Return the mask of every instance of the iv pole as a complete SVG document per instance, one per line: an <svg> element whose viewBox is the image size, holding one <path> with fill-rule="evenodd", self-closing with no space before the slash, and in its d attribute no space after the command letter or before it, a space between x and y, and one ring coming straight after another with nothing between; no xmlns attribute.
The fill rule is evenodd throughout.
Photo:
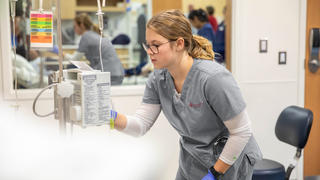
<svg viewBox="0 0 320 180"><path fill-rule="evenodd" d="M16 35L15 28L15 24L16 8L16 4L17 0L10 0L10 8L11 12L12 24L13 38L13 44L14 58L14 64L13 62L14 70L14 76L15 82L14 86L15 94L16 104L13 106L17 109L16 110L19 108L18 101L18 93L17 95L18 82L16 68L16 48L15 33Z"/></svg>
<svg viewBox="0 0 320 180"><path fill-rule="evenodd" d="M67 132L66 131L67 121L69 121L69 116L68 118L69 111L68 107L70 102L68 98L72 93L69 92L73 92L73 85L69 86L67 82L64 81L63 72L63 68L62 64L63 58L62 46L61 21L61 7L60 0L56 0L56 4L57 26L57 41L59 52L59 67L58 82L54 82L56 83L50 85L41 91L35 99L33 105L33 110L34 114L40 117L46 117L52 114L55 114L55 118L60 120L59 121L59 128L60 136L65 136ZM52 88L50 87L55 87L55 92L58 92L55 97L56 97L57 106L54 112L50 113L46 115L42 115L38 114L35 110L35 105L37 100L42 93L46 90ZM99 8L97 13L99 21L99 26L101 31L103 30L103 13L101 10L100 0L98 0L98 4ZM100 42L100 61L101 59L101 42L102 34L101 32ZM103 0L103 6L105 6L105 0ZM72 132L72 121L71 123L71 134ZM59 91L63 89L67 91L60 91L60 94Z"/></svg>
<svg viewBox="0 0 320 180"><path fill-rule="evenodd" d="M64 80L63 75L63 68L62 63L63 59L62 44L61 23L61 15L60 0L56 0L57 12L56 11L57 19L57 41L59 52L58 51L59 57L59 61L58 59L59 65L59 72L58 76L57 81L50 85L45 88L38 94L33 103L33 111L36 116L41 117L46 117L52 114L55 114L55 118L59 120L59 130L60 136L65 136L66 134L66 126L68 117L67 116L67 108L68 98L66 98L66 96L58 94L56 96L57 108L56 105L54 111L48 114L44 115L38 114L35 107L37 101L39 97L44 91L53 87L55 88L55 92L59 91L58 90L64 88L62 87L57 87L62 84ZM40 7L39 12L41 13L43 12L42 5L42 0L40 0Z"/></svg>
<svg viewBox="0 0 320 180"><path fill-rule="evenodd" d="M63 59L62 46L61 24L61 10L60 5L61 7L60 0L56 0L57 8L57 33L58 41L57 39L58 44L59 54L59 72L58 83L61 83L63 80L63 68L62 63ZM59 125L60 135L66 135L66 114L65 110L66 106L66 98L65 98L58 96L58 111ZM56 86L55 88L57 88Z"/></svg>

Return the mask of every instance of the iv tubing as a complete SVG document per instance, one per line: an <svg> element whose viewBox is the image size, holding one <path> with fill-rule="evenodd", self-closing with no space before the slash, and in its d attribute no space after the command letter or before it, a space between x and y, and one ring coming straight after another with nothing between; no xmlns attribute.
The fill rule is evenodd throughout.
<svg viewBox="0 0 320 180"><path fill-rule="evenodd" d="M63 59L62 47L62 43L61 26L61 13L60 4L60 0L56 0L57 2L57 31L58 43L58 47L59 63L59 76L58 81L59 83L63 81L63 67L62 63Z"/></svg>
<svg viewBox="0 0 320 180"><path fill-rule="evenodd" d="M100 34L101 32L100 36L100 40L99 51L100 59L101 67L101 71L104 72L104 69L102 61L102 36L103 34L101 30Z"/></svg>
<svg viewBox="0 0 320 180"><path fill-rule="evenodd" d="M99 52L101 66L101 70L103 73L104 69L102 59L102 45L103 29L103 14L104 14L101 9L101 7L100 0L97 0L98 10L96 14L98 16L98 20L100 32L100 37ZM105 0L103 0L103 6L105 6Z"/></svg>
<svg viewBox="0 0 320 180"><path fill-rule="evenodd" d="M57 34L58 40L59 58L59 76L58 81L60 84L63 80L63 68L62 63L63 59L62 44L61 24L61 7L60 0L56 0L57 8L57 12L56 10L57 16ZM59 125L60 135L65 135L66 133L66 120L64 117L64 113L65 113L63 109L64 105L63 100L62 98L58 98L58 109Z"/></svg>
<svg viewBox="0 0 320 180"><path fill-rule="evenodd" d="M39 10L42 14L43 8L43 0L39 0Z"/></svg>
<svg viewBox="0 0 320 180"><path fill-rule="evenodd" d="M36 97L33 102L33 111L36 116L41 117L45 117L49 116L53 114L55 114L56 110L54 110L54 111L50 113L45 115L41 115L37 113L35 107L36 107L36 103L41 94L48 89L52 88L53 86L57 85L57 83L53 83L55 84L52 84L46 87L40 91Z"/></svg>
<svg viewBox="0 0 320 180"><path fill-rule="evenodd" d="M97 0L98 7L98 11L101 11L101 7L100 0Z"/></svg>
<svg viewBox="0 0 320 180"><path fill-rule="evenodd" d="M16 105L14 106L18 107L18 99L17 90L18 82L16 68L16 45L15 38L16 34L15 29L15 17L16 5L16 1L18 0L10 0L11 4L10 3L11 7L11 11L12 23L13 39L13 43L14 59L14 64L13 62L14 70L14 76L15 82L14 86L15 92Z"/></svg>

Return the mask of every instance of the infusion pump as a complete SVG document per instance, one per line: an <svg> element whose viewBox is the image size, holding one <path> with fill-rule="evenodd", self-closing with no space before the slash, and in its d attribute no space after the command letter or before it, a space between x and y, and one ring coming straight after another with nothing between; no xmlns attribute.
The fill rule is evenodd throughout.
<svg viewBox="0 0 320 180"><path fill-rule="evenodd" d="M72 69L63 70L63 74L64 80L62 84L55 86L54 93L54 106L56 110L58 107L58 101L59 95L61 98L61 91L70 91L69 95L65 96L63 101L64 105L64 114L66 121L75 124L79 125L83 127L100 125L109 124L110 118L111 103L110 96L110 87L111 83L110 78L110 72L103 72L96 70L88 71L90 70ZM58 72L54 75L53 79L57 82ZM59 119L58 113L55 113L55 119Z"/></svg>

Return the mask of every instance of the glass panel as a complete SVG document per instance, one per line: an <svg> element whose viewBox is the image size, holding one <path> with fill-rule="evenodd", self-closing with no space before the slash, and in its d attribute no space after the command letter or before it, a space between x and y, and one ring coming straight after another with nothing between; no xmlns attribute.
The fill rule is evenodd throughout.
<svg viewBox="0 0 320 180"><path fill-rule="evenodd" d="M38 3L34 3L28 0L19 0L16 4L16 15L13 22L11 18L11 43L16 45L16 53L17 51L16 61L12 61L15 66L17 77L18 89L38 88L45 87L48 83L48 75L51 73L52 69L45 67L47 61L57 62L57 49L55 48L56 44L56 35L55 20L51 21L49 20L53 18L52 16L47 18L43 17L38 18L34 17L30 27L30 13L32 9L39 10L39 1L35 1ZM32 41L38 43L42 43L48 39L52 44L51 48L41 49L35 49L30 46L30 38L31 34L33 36ZM43 9L46 11L51 11L54 16L55 4L53 0L44 0ZM13 31L13 27L15 27L15 31ZM13 50L11 53L13 54Z"/></svg>
<svg viewBox="0 0 320 180"><path fill-rule="evenodd" d="M114 48L114 58L112 61L120 61L119 66L123 67L122 71L124 78L121 84L126 85L144 84L149 74L153 69L151 63L148 63L148 58L141 45L145 38L145 26L147 18L147 9L149 8L146 1L132 1L128 3L124 0L115 0L111 1L107 1L107 7L102 8L103 14L103 24L104 28L103 33L102 47L107 46L103 43L110 44L109 48L103 48L102 52L103 65L106 72L109 67L114 67L114 65L105 62L110 55L103 54L106 49ZM16 42L17 56L16 66L18 89L44 88L48 83L48 76L58 70L57 26L56 28L57 21L55 11L55 0L43 0L43 11L53 11L53 48L47 49L35 49L30 46L30 37L34 26L30 27L30 12L33 10L39 10L39 0L18 0L17 5L14 26L11 21L11 30L12 44ZM65 1L61 0L62 32L62 37L64 60L63 65L64 69L75 67L67 60L79 60L85 62L95 69L101 69L101 66L99 53L90 53L99 48L99 38L94 40L94 42L83 42L85 49L83 56L75 56L75 52L84 52L79 48L79 44L84 35L76 32L75 23L75 18L81 14L86 13L92 21L94 25L98 25L96 0L87 1L79 0L75 0ZM12 27L14 27L16 32L14 36ZM99 36L99 33L93 36ZM92 47L93 43L97 45Z"/></svg>
<svg viewBox="0 0 320 180"><path fill-rule="evenodd" d="M152 70L152 64L148 60L147 56L141 45L142 42L145 41L145 29L147 17L147 12L148 6L147 1L131 1L129 4L121 0L116 1L110 1L108 6L102 9L104 13L103 18L103 28L104 26L103 34L105 39L112 43L112 49L113 47L124 69L124 78L121 85L129 85L144 84L149 74ZM82 46L81 39L84 38L83 32L77 32L77 26L81 24L79 19L89 17L95 26L98 24L98 19L96 13L97 8L95 3L80 0L76 0L75 17L62 19L62 33L64 52L69 56L76 51L82 50ZM89 54L86 58L90 59Z"/></svg>
<svg viewBox="0 0 320 180"><path fill-rule="evenodd" d="M107 2L107 7L101 8L104 13L103 18L103 24L104 28L103 32L104 38L111 42L117 57L120 61L125 73L122 85L129 85L144 84L150 72L153 72L153 66L148 57L141 44L145 41L145 25L151 11L151 0L112 0ZM32 49L30 46L30 37L31 33L30 22L30 10L39 10L39 0L18 0L15 20L16 36L11 33L12 40L17 43L17 61L18 89L41 88L47 85L49 75L58 69L58 61L57 34L55 9L55 0L43 0L43 8L44 10L53 12L53 48L49 50ZM75 17L85 12L94 24L98 24L96 0L69 0L67 1L61 0L62 33L63 51L65 59L76 57L97 69L101 69L101 65L94 66L95 61L100 62L98 53L94 53L93 57L89 46L86 48L89 52L82 57L74 56L75 52L80 51L79 44L84 35L76 32L75 23ZM183 0L183 9L186 15L189 16L189 10L199 8L206 10L206 7L213 4L215 8L215 14L218 24L216 31L216 38L213 47L215 51L224 57L225 36L224 15L225 0L213 3L205 1L198 2L187 0ZM74 68L68 61L64 61L64 68ZM197 33L197 28L194 28L194 33ZM95 44L100 40L93 40ZM104 65L104 69L108 67L108 65ZM224 64L224 59L220 59ZM11 31L13 26L11 22ZM109 48L102 48L104 50Z"/></svg>

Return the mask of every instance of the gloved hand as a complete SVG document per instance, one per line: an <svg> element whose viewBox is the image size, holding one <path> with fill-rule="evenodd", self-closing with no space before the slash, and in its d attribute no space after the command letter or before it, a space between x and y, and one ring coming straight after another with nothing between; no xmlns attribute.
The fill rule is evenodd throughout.
<svg viewBox="0 0 320 180"><path fill-rule="evenodd" d="M209 171L208 170L208 174L201 179L204 180L216 180L216 179L213 174Z"/></svg>
<svg viewBox="0 0 320 180"><path fill-rule="evenodd" d="M114 129L115 119L116 121L117 116L117 112L113 110L110 110L110 128L113 129Z"/></svg>

